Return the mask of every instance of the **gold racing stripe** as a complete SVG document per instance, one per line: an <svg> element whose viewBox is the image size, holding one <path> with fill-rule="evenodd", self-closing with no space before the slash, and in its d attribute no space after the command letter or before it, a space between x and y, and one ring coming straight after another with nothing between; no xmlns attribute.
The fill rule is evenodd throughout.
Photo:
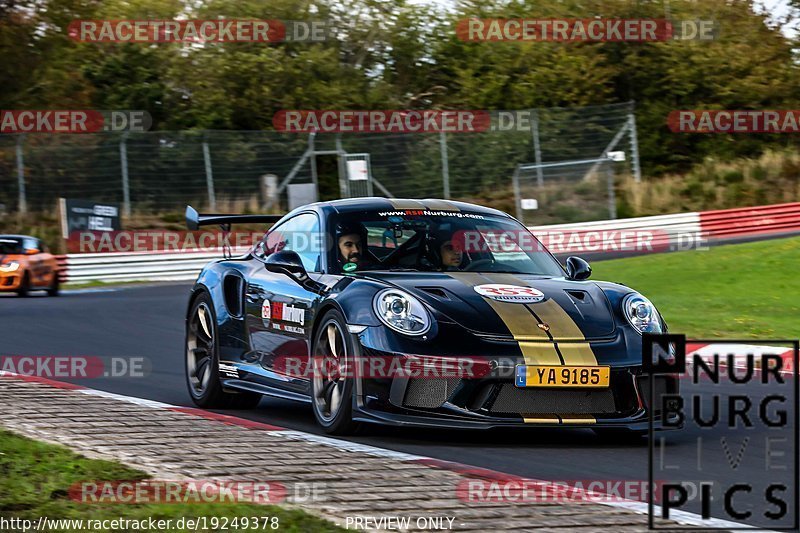
<svg viewBox="0 0 800 533"><path fill-rule="evenodd" d="M394 209L399 210L426 210L426 207L422 202L415 200L396 199L392 198L388 199L391 203Z"/></svg>
<svg viewBox="0 0 800 533"><path fill-rule="evenodd" d="M542 321L550 325L550 331L556 342L564 360L564 365L585 366L598 366L596 357L588 341L573 320L560 305L551 299L542 302L528 305Z"/></svg>
<svg viewBox="0 0 800 533"><path fill-rule="evenodd" d="M560 423L560 419L558 415L552 414L521 414L523 419L524 423L541 424L556 424Z"/></svg>
<svg viewBox="0 0 800 533"><path fill-rule="evenodd" d="M431 211L449 211L460 212L460 209L456 205L444 200L428 199L429 200L424 200L423 204Z"/></svg>
<svg viewBox="0 0 800 533"><path fill-rule="evenodd" d="M560 416L563 424L595 424L596 420L594 416L587 414L561 414Z"/></svg>
<svg viewBox="0 0 800 533"><path fill-rule="evenodd" d="M528 308L536 314L542 321L550 326L550 332L556 343L566 366L598 366L596 357L589 343L580 329L574 321L564 309L552 299L546 299L544 302L526 304ZM531 286L530 284L510 274L489 274L488 277L497 283L502 283L525 286Z"/></svg>
<svg viewBox="0 0 800 533"><path fill-rule="evenodd" d="M537 323L533 316L519 304L501 302L487 298L483 298L492 308L504 323L518 344L526 365L562 365L561 361L556 350L547 333L537 327ZM487 283L485 279L480 274L466 272L445 272L450 276L471 287Z"/></svg>

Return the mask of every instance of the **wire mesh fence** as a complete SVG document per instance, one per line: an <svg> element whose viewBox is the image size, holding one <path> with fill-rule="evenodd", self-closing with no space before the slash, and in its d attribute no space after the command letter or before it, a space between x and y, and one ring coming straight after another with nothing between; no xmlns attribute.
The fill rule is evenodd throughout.
<svg viewBox="0 0 800 533"><path fill-rule="evenodd" d="M492 113L492 128L479 133L331 134L303 134L268 131L212 131L101 133L77 135L0 135L0 202L6 211L51 211L61 196L122 204L124 213L159 213L178 210L189 203L204 209L233 211L284 210L290 206L289 187L299 184L313 184L317 198L325 200L366 194L415 198L449 198L477 202L520 215L528 223L587 221L612 212L614 177L623 174L639 176L633 103L579 108L556 108ZM610 152L624 153L623 159L611 165L604 162ZM537 210L522 209L522 200L536 199ZM522 112L527 117L524 123L519 120ZM589 159L600 163L580 164Z"/></svg>

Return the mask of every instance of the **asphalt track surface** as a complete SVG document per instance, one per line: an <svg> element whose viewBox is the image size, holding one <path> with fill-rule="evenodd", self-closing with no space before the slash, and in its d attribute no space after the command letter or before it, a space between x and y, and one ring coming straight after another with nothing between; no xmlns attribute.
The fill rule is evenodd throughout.
<svg viewBox="0 0 800 533"><path fill-rule="evenodd" d="M184 315L190 284L133 286L123 288L66 292L60 298L0 296L0 356L58 355L62 356L145 357L152 363L151 373L143 378L62 379L93 388L183 406L191 406L184 379ZM646 440L637 443L604 439L585 429L543 429L491 431L443 431L371 426L350 440L389 449L473 465L529 478L551 480L646 480L648 475L648 449ZM655 474L656 479L695 479L689 472L697 463L697 437L704 437L702 457L706 477L727 485L748 481L756 487L752 495L735 498L744 506L752 504L756 514L773 508L764 502L762 487L771 482L786 481L791 488L784 496L792 502L792 458L797 456L791 440L796 431L792 425L775 433L756 421L757 428L745 431L701 430L695 426L663 435L669 440L663 454L664 470ZM266 397L257 409L227 412L241 417L312 433L319 433L310 406ZM746 393L756 398L766 393L763 386L750 383L747 389L705 381L700 385L683 388L686 398L695 392L707 400L714 392L725 395ZM785 466L786 470L769 469L766 465L766 436L788 437L788 441L771 447L788 453L774 459L773 466ZM740 452L744 437L750 437L736 469L729 465ZM732 519L721 511L718 497L712 507L714 517ZM693 501L682 509L699 513L699 502ZM731 458L727 457L720 438L725 435ZM656 465L662 462L662 453L656 451ZM794 414L792 405L788 406L791 421ZM258 460L249 456L242 461Z"/></svg>

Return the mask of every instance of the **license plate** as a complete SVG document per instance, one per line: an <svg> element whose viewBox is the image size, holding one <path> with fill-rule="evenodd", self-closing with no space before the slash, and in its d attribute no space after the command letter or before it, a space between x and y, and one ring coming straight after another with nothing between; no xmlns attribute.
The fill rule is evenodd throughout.
<svg viewBox="0 0 800 533"><path fill-rule="evenodd" d="M515 383L516 387L567 387L590 388L608 388L610 381L610 367L606 366L552 366L516 365Z"/></svg>

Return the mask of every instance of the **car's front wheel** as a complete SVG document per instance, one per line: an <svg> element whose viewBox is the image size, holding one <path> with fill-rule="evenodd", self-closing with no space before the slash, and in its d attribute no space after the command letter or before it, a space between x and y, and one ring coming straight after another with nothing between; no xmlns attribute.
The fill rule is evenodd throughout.
<svg viewBox="0 0 800 533"><path fill-rule="evenodd" d="M30 276L28 272L25 272L19 288L18 287L17 293L19 297L25 297L29 296L31 285Z"/></svg>
<svg viewBox="0 0 800 533"><path fill-rule="evenodd" d="M359 426L352 418L353 392L354 382L352 373L355 350L350 337L347 333L345 318L336 310L331 310L321 319L321 325L317 330L312 347L312 402L314 414L320 426L329 434L341 435L352 434Z"/></svg>
<svg viewBox="0 0 800 533"><path fill-rule="evenodd" d="M248 392L234 393L226 392L221 385L219 374L217 329L211 299L207 293L203 293L193 302L186 327L186 376L189 393L194 403L202 408L243 409L255 407L261 399L261 395Z"/></svg>

